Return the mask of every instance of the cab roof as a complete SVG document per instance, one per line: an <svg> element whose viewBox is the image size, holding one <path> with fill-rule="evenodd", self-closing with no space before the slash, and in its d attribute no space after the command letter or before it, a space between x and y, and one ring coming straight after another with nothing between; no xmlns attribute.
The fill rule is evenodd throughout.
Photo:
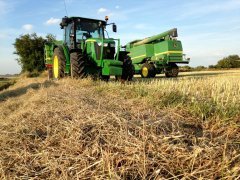
<svg viewBox="0 0 240 180"><path fill-rule="evenodd" d="M107 21L96 19L94 19L82 17L78 17L72 16L74 17L64 17L69 19L71 19L69 20L75 21L79 19L83 21L88 21L99 22L99 21L103 23L105 26L106 22Z"/></svg>

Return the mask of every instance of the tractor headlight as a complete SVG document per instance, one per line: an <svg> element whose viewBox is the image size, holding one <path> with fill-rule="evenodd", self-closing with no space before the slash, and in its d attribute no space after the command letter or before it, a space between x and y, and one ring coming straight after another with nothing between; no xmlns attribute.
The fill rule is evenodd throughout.
<svg viewBox="0 0 240 180"><path fill-rule="evenodd" d="M103 44L105 48L106 47L108 46L108 43L105 43ZM101 41L99 44L98 42L98 46L102 46L102 45Z"/></svg>

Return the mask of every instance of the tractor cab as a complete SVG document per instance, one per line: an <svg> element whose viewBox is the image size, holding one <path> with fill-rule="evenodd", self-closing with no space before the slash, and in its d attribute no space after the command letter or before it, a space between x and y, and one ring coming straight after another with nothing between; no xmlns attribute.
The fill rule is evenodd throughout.
<svg viewBox="0 0 240 180"><path fill-rule="evenodd" d="M107 25L111 25L107 23L108 19L106 16L106 21L86 18L78 17L64 17L60 25L63 30L64 28L64 43L66 44L70 51L74 51L79 50L84 51L88 54L91 54L96 60L107 59L114 59L115 53L115 49L116 43L114 39L110 38L106 39L104 33ZM110 24L113 25L113 31L116 32L116 25L113 23Z"/></svg>

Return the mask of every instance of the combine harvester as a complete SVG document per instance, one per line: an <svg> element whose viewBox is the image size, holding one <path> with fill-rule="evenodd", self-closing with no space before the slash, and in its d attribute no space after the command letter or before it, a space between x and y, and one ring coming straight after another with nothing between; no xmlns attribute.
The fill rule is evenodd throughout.
<svg viewBox="0 0 240 180"><path fill-rule="evenodd" d="M165 77L177 77L179 72L179 67L178 69L177 63L188 64L190 59L185 57L183 53L182 45L180 41L176 39L178 35L176 28L165 32L142 40L137 40L130 42L125 46L126 50L130 54L128 54L131 58L135 70L135 74L140 74L144 78L148 78L155 77L156 74L165 73Z"/></svg>
<svg viewBox="0 0 240 180"><path fill-rule="evenodd" d="M60 25L62 30L64 28L64 37L63 41L53 42L47 42L44 49L45 51L45 63L48 70L49 78L59 79L65 76L70 76L73 78L83 78L89 75L105 80L109 80L110 76L113 75L124 80L132 80L134 73L132 62L128 56L126 51L120 51L120 39L106 38L105 32L106 26L111 25L113 32L117 32L117 26L113 23L107 24L108 17L105 18L105 21L101 20L78 17L63 17Z"/></svg>

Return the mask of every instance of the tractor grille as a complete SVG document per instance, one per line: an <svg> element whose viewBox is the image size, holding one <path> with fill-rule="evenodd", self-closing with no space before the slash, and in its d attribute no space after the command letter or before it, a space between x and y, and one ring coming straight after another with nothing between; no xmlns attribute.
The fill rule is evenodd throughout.
<svg viewBox="0 0 240 180"><path fill-rule="evenodd" d="M103 55L103 59L114 59L115 51L115 47L111 47L109 42L107 47L103 47ZM96 58L99 60L101 57L101 49L102 47L100 46L95 42L95 46Z"/></svg>

